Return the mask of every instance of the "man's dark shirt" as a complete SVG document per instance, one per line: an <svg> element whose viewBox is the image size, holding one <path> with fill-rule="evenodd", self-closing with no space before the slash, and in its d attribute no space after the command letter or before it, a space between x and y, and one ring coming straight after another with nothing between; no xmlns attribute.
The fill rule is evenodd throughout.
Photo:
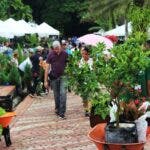
<svg viewBox="0 0 150 150"><path fill-rule="evenodd" d="M51 51L48 56L47 61L47 63L51 64L51 69L54 77L57 78L63 75L64 73L65 67L67 62L68 56L68 55L65 51L61 51L59 55L54 51Z"/></svg>
<svg viewBox="0 0 150 150"><path fill-rule="evenodd" d="M30 57L30 59L32 63L32 72L34 73L36 73L34 72L39 73L40 69L39 62L41 61L39 59L40 55L38 54L34 54L34 55Z"/></svg>

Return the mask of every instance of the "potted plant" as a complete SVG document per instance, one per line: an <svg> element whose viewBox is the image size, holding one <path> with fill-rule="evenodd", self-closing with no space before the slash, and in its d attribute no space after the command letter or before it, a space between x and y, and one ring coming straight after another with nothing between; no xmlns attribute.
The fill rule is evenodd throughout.
<svg viewBox="0 0 150 150"><path fill-rule="evenodd" d="M123 107L136 99L132 94L132 90L135 90L135 87L140 84L139 77L141 73L149 64L149 59L147 59L149 52L142 51L142 47L137 39L130 37L123 45L115 46L107 56L104 52L104 45L101 44L96 47L92 48L91 56L94 60L93 69L92 71L88 69L88 65L81 69L77 66L80 59L78 54L76 52L72 57L71 55L71 60L67 68L67 72L69 75L69 79L71 83L73 90L82 97L83 94L88 94L88 96L92 102L92 106L96 108L94 112L104 118L109 114L109 107L108 102L112 102L116 107L115 116L114 114L116 123L112 125L113 129L118 129L120 124L120 116L124 114L125 107ZM136 132L135 124L133 124L133 132ZM105 89L101 89L101 85L105 87ZM134 142L138 139L135 137Z"/></svg>
<svg viewBox="0 0 150 150"><path fill-rule="evenodd" d="M97 50L99 50L101 54L98 55L94 65L95 65L97 77L98 75L100 84L105 85L106 89L110 94L111 98L113 102L116 106L117 107L116 116L116 126L119 127L119 118L122 113L124 108L121 104L123 102L127 104L128 103L133 100L134 100L131 90L134 90L137 85L139 85L139 80L138 78L141 72L145 70L145 69L149 64L149 59L147 59L148 53L142 50L141 46L136 38L129 38L123 45L115 46L111 51L111 55L110 59L106 60L104 60L104 55L101 49L101 52L99 48L95 48L94 54L94 56Z"/></svg>
<svg viewBox="0 0 150 150"><path fill-rule="evenodd" d="M79 95L83 99L87 99L89 100L91 104L91 108L89 108L90 114L89 118L90 122L90 126L93 127L97 124L100 123L109 121L109 108L108 106L110 99L109 93L103 93L100 86L98 81L98 77L96 74L94 65L92 71L89 67L88 64L85 64L81 67L79 67L79 63L81 59L81 52L79 51L75 51L72 56L70 54L68 64L66 68L66 72L68 76L69 88L70 86L71 91L75 92L75 94ZM93 57L92 50L90 51L91 57L95 59L97 58ZM99 46L102 48L105 46L101 45Z"/></svg>
<svg viewBox="0 0 150 150"><path fill-rule="evenodd" d="M27 88L27 92L29 92L31 90L31 86L32 82L31 84L32 80L32 74L30 65L27 64L25 68L24 74L23 77L23 81L24 83Z"/></svg>
<svg viewBox="0 0 150 150"><path fill-rule="evenodd" d="M11 85L15 85L16 87L16 94L19 95L22 93L21 81L21 77L18 69L14 64L12 64L10 69L9 72L9 81Z"/></svg>

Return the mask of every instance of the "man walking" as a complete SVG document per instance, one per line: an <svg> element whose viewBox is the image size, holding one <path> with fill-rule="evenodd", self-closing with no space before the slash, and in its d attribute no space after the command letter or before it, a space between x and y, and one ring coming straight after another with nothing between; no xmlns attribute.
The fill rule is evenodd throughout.
<svg viewBox="0 0 150 150"><path fill-rule="evenodd" d="M65 79L64 72L66 65L68 57L68 54L62 49L59 41L54 41L52 45L53 47L53 51L50 52L47 59L47 66L45 72L44 84L47 89L48 87L48 73L50 78L53 91L54 95L55 103L55 112L60 118L65 119L66 105L66 101L67 95L66 97L67 92L66 77ZM51 70L49 74L49 72L50 68Z"/></svg>

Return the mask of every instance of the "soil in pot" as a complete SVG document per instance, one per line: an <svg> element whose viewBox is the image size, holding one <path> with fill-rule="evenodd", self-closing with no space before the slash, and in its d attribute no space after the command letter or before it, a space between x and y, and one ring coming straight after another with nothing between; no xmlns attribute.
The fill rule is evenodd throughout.
<svg viewBox="0 0 150 150"><path fill-rule="evenodd" d="M105 129L106 130L105 134L105 138L107 143L136 143L138 142L138 138L137 131L135 123L121 123L119 124L120 126L118 129L115 124L117 123L111 123L107 125Z"/></svg>

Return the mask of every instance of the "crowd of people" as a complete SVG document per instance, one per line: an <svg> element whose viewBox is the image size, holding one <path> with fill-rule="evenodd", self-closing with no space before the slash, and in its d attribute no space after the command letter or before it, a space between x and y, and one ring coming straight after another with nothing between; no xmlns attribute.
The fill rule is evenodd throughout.
<svg viewBox="0 0 150 150"><path fill-rule="evenodd" d="M90 56L89 48L84 45L84 43L79 43L76 41L66 40L62 40L60 41L53 41L53 42L50 48L46 47L38 46L33 49L34 48L30 48L27 50L23 50L24 54L29 56L27 57L29 57L32 64L31 72L32 76L32 80L31 84L28 89L29 94L31 97L35 97L36 95L47 94L49 90L49 89L53 90L55 103L55 111L56 115L63 119L66 119L65 112L66 114L67 89L68 91L67 81L67 77L64 73L66 65L68 61L68 57L74 53L76 51L80 51L81 57L81 59L78 64L80 69L85 63L88 64L90 70L92 71L93 60ZM1 53L5 53L10 56L10 54L12 59L11 61L16 64L16 65L19 69L18 56L18 54L15 50L14 52L10 46L9 48L9 43L5 43L5 45L1 46L0 49ZM87 93L87 97L82 97L83 101L83 105L86 118L90 113L90 109L91 105ZM149 69L147 69L146 72L146 87L148 94L149 98L150 97L149 74ZM147 41L145 46L150 48L150 42L148 41ZM37 91L37 87L40 85L41 87L41 92Z"/></svg>

